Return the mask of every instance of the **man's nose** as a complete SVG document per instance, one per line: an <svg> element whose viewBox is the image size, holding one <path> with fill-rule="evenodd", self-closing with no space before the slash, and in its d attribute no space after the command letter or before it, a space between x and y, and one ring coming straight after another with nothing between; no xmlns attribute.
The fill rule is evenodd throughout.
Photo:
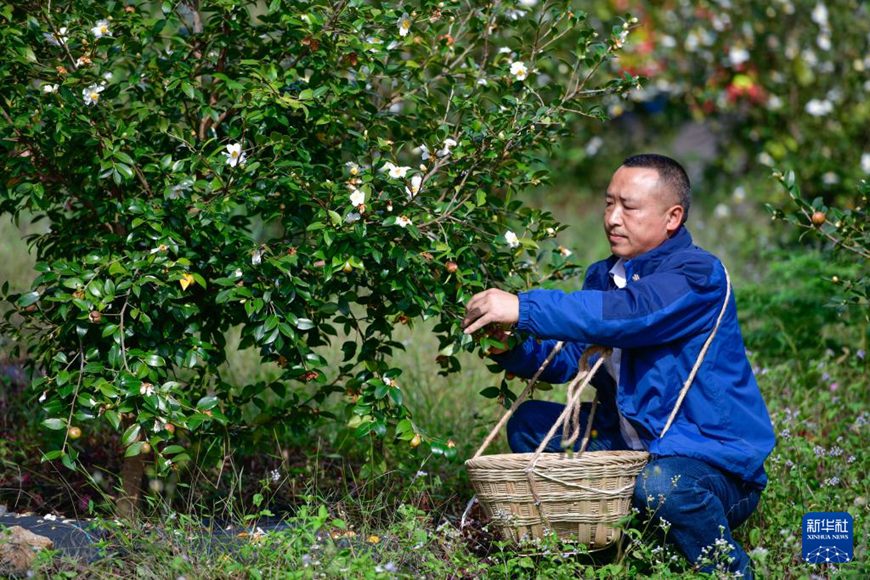
<svg viewBox="0 0 870 580"><path fill-rule="evenodd" d="M610 226L614 226L621 225L621 217L622 211L618 208L614 207L612 208L608 208L605 212L604 220L606 225Z"/></svg>

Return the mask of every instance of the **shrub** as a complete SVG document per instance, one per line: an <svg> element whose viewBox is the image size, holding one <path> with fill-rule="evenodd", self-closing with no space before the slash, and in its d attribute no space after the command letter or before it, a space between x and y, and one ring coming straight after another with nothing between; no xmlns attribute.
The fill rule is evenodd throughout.
<svg viewBox="0 0 870 580"><path fill-rule="evenodd" d="M529 168L530 153L557 146L571 117L604 118L600 98L636 87L637 78L600 72L627 37L632 22L624 18L600 38L581 12L550 4L529 12L510 3L474 7L458 3L425 1L403 7L363 1L230 1L98 2L78 0L51 4L28 2L0 7L2 50L2 212L32 213L51 222L50 231L28 239L37 252L37 277L29 291L3 292L14 306L2 330L21 339L40 374L33 383L45 416L43 425L55 433L45 457L74 468L78 453L76 435L103 423L120 433L127 458L149 456L161 474L190 460L189 444L228 435L239 450L252 449L262 428L301 431L320 417L320 405L335 392L347 395L344 417L360 437L393 435L413 443L420 437L403 403L401 369L391 366L393 326L435 316L445 373L460 370L455 352L489 348L493 340L476 341L460 332L462 305L475 291L494 285L516 290L549 276L576 273L578 267L561 256L553 239L560 227L549 213L524 207L513 195L547 176ZM228 328L241 326L242 347L257 347L263 362L281 368L276 381L231 384L220 375ZM321 349L339 342L344 362L330 369ZM432 451L452 453L445 443L432 440Z"/></svg>

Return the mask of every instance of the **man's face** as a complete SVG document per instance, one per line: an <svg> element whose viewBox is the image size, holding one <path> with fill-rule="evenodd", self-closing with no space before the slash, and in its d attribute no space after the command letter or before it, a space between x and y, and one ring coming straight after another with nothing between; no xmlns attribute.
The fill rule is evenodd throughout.
<svg viewBox="0 0 870 580"><path fill-rule="evenodd" d="M604 226L613 255L630 260L657 247L666 240L678 229L683 215L683 208L677 204L675 197L660 187L658 170L650 168L621 166L614 174L607 190L604 217Z"/></svg>

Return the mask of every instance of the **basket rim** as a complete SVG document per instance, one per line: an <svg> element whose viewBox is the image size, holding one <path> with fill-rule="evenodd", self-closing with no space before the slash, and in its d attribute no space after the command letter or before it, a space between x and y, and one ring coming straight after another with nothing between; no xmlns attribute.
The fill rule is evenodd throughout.
<svg viewBox="0 0 870 580"><path fill-rule="evenodd" d="M599 451L585 451L581 453L550 452L541 454L536 464L542 467L546 465L570 463L580 464L582 463L604 465L611 463L619 463L647 461L650 455L648 451L622 450L603 450ZM485 455L475 458L467 459L464 463L466 467L477 468L495 467L501 464L515 465L521 463L529 464L534 458L536 453L506 453L500 454Z"/></svg>

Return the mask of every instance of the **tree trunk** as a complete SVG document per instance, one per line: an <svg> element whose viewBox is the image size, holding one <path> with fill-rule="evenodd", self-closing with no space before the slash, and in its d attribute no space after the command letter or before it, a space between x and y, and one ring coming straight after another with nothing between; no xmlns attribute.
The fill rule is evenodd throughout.
<svg viewBox="0 0 870 580"><path fill-rule="evenodd" d="M142 492L141 484L144 472L144 457L141 453L131 457L125 457L122 468L121 475L122 496L118 500L116 506L119 516L130 520L135 515L138 508Z"/></svg>

